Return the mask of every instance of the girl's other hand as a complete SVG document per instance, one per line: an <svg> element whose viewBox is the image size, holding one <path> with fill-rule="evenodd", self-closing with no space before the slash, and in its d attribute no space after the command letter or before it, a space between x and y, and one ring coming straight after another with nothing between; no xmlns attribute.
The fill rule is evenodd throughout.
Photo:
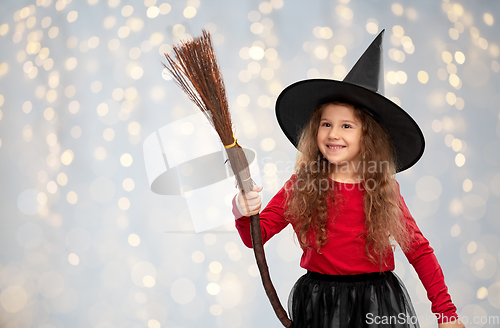
<svg viewBox="0 0 500 328"><path fill-rule="evenodd" d="M261 198L258 192L262 192L263 188L262 186L254 186L253 191L248 192L244 197L241 191L238 194L237 201L239 206L238 207L242 215L247 216L251 216L259 213L261 208ZM246 205L245 202L245 197L246 199Z"/></svg>

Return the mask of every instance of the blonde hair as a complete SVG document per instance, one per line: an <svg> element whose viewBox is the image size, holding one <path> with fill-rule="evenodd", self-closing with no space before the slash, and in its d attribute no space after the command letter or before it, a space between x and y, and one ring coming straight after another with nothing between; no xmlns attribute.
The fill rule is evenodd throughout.
<svg viewBox="0 0 500 328"><path fill-rule="evenodd" d="M320 122L323 111L330 104L341 105L352 109L356 118L362 124L362 134L360 142L360 153L362 170L361 175L364 182L364 210L366 217L366 228L364 232L367 241L365 249L366 254L372 263L378 263L382 269L384 259L389 251L393 249L392 239L397 241L403 250L408 249L411 237L408 230L399 205L400 199L397 183L393 177L396 172L396 165L393 147L389 136L375 119L362 110L349 103L337 102L330 102L319 106L303 129L297 147L299 151L295 167L296 178L293 184L287 187L285 218L295 223L299 244L303 247L310 247L314 244L317 251L321 254L321 248L327 241L326 222L332 219L328 210L328 200L332 201L335 208L342 200L337 197L334 188L323 188L322 184L329 184L330 164L324 157L318 148L317 137ZM365 170L366 163L379 163L375 170ZM310 241L310 237L314 230L317 239ZM317 185L311 184L313 180Z"/></svg>

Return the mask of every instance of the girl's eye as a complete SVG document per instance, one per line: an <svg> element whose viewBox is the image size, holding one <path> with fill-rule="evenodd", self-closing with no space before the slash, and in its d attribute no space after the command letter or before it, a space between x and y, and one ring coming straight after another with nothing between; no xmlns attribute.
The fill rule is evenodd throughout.
<svg viewBox="0 0 500 328"><path fill-rule="evenodd" d="M323 126L330 127L331 125L329 123L325 122L321 125Z"/></svg>
<svg viewBox="0 0 500 328"><path fill-rule="evenodd" d="M344 127L350 128L352 127L348 124L343 124L344 125L342 127L346 128Z"/></svg>

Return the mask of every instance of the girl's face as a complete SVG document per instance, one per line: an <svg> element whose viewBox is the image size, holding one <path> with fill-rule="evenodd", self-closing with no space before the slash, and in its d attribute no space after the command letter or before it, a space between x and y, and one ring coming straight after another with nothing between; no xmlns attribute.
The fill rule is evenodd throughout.
<svg viewBox="0 0 500 328"><path fill-rule="evenodd" d="M362 128L362 124L355 116L353 109L339 104L329 104L323 110L318 130L317 141L319 149L326 159L331 163L337 165L337 171L354 174L356 168L359 168L361 146Z"/></svg>

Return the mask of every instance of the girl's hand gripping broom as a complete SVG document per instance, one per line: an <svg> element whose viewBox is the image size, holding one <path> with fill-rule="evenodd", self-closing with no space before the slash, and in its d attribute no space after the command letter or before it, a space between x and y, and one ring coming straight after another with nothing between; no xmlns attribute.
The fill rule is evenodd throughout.
<svg viewBox="0 0 500 328"><path fill-rule="evenodd" d="M254 183L251 178L247 159L241 147L235 138L232 129L232 124L223 80L213 48L210 35L207 31L203 30L203 35L188 42L183 42L178 46L173 47L175 59L166 54L167 64L163 64L171 74L178 85L205 115L215 129L226 149L230 165L236 178L239 189L245 194L253 190ZM263 247L259 214L251 216L251 234L254 253L266 293L278 318L285 327L291 327L292 323L282 306L270 278Z"/></svg>

